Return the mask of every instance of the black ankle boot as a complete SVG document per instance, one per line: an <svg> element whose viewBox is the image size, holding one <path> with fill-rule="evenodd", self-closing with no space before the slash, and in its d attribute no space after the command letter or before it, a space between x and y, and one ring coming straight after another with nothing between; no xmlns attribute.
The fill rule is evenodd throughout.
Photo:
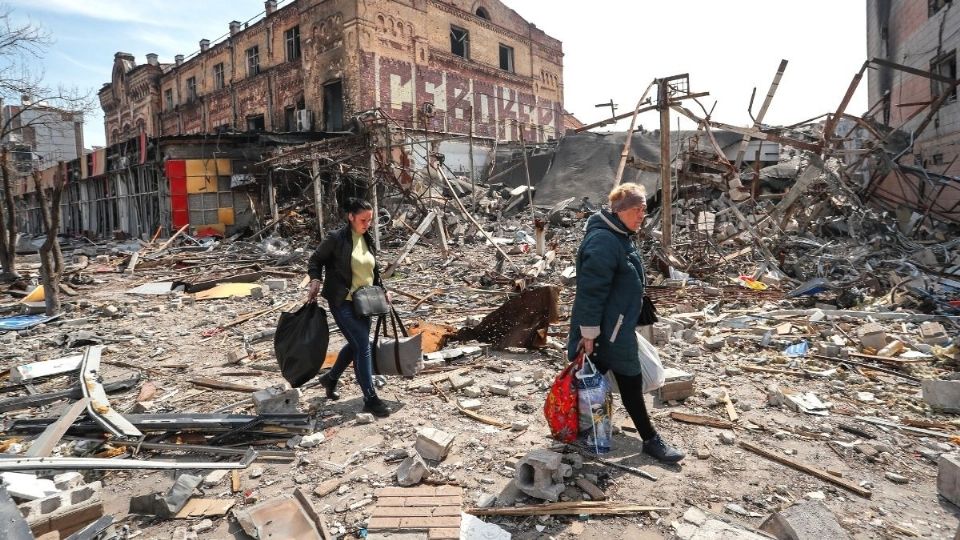
<svg viewBox="0 0 960 540"><path fill-rule="evenodd" d="M388 417L391 413L390 408L381 400L377 397L375 397L365 401L363 408L363 412L367 412L372 414L377 417Z"/></svg>
<svg viewBox="0 0 960 540"><path fill-rule="evenodd" d="M676 463L684 459L685 453L678 449L667 443L657 434L652 439L644 440L642 448L643 452L664 463Z"/></svg>
<svg viewBox="0 0 960 540"><path fill-rule="evenodd" d="M326 398L334 401L339 400L341 396L336 390L337 381L330 378L327 373L318 378L318 384L324 387L326 394Z"/></svg>

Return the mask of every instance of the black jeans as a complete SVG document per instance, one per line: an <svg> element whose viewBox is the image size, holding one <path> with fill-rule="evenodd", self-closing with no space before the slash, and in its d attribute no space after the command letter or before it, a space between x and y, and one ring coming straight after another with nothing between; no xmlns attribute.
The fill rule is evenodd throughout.
<svg viewBox="0 0 960 540"><path fill-rule="evenodd" d="M658 434L652 425L647 411L642 390L642 374L632 376L624 375L614 372L613 373L618 386L622 401L636 428L641 438L645 441L651 439Z"/></svg>

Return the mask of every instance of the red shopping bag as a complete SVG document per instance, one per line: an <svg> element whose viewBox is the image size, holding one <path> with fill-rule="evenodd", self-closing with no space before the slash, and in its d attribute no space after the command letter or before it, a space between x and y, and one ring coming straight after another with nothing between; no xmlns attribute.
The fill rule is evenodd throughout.
<svg viewBox="0 0 960 540"><path fill-rule="evenodd" d="M544 407L544 414L553 437L560 442L571 443L575 441L578 435L578 397L575 382L575 373L582 367L584 355L581 351L577 356L556 378L547 396Z"/></svg>

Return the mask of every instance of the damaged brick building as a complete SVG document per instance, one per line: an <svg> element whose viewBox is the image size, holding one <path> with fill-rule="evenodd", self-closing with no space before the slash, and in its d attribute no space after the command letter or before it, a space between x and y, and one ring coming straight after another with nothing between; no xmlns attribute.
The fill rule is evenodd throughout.
<svg viewBox="0 0 960 540"><path fill-rule="evenodd" d="M494 141L515 141L523 135L528 143L554 140L564 131L562 45L502 3L492 0L292 0L286 3L268 0L262 17L247 23L232 21L223 40L199 40L199 51L165 64L152 52L138 65L134 54L116 52L110 80L99 90L107 146L67 164L68 181L63 202L63 232L110 236L119 232L142 237L159 229L171 233L189 224L191 233L231 235L261 222L260 216L277 216L277 186L297 171L273 171L263 160L281 149L361 131L357 115L369 110L405 131L436 134L449 147L423 150L457 153L460 162L481 167ZM21 231L31 234L41 233L39 204L32 183L23 183L16 192ZM51 185L53 171L44 171L44 185ZM469 135L471 143L451 140Z"/></svg>
<svg viewBox="0 0 960 540"><path fill-rule="evenodd" d="M950 0L867 0L867 56L906 66L910 71L889 65L880 65L868 71L869 117L881 125L903 132L903 148L913 148L899 159L899 172L887 176L872 189L872 195L897 208L906 208L950 221L960 220L960 183L955 178L960 175L960 107L956 85L950 82L957 79L957 51L960 46L960 9Z"/></svg>
<svg viewBox="0 0 960 540"><path fill-rule="evenodd" d="M341 131L356 112L379 108L407 128L457 134L472 133L479 138L517 140L521 124L528 130L527 140L540 141L554 138L564 129L562 44L495 0L331 0L295 0L282 7L271 0L265 2L265 17L249 25L231 21L227 38L215 44L203 38L199 51L187 59L178 54L172 64L160 63L156 54L148 54L146 64L137 64L133 55L119 51L115 56L112 80L99 91L109 145L146 133L148 137L236 132Z"/></svg>

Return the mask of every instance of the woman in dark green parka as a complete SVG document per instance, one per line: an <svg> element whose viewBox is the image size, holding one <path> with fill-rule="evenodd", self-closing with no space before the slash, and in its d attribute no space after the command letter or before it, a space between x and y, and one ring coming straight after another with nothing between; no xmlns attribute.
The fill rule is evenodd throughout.
<svg viewBox="0 0 960 540"><path fill-rule="evenodd" d="M615 188L609 195L610 210L601 210L588 219L585 235L577 254L577 286L568 341L568 356L572 360L582 348L602 372L613 371L623 402L643 440L643 451L663 462L674 463L683 459L685 454L662 440L650 422L643 396L639 349L635 328L641 311L645 280L643 265L632 239L645 217L645 194L642 186L627 182Z"/></svg>

